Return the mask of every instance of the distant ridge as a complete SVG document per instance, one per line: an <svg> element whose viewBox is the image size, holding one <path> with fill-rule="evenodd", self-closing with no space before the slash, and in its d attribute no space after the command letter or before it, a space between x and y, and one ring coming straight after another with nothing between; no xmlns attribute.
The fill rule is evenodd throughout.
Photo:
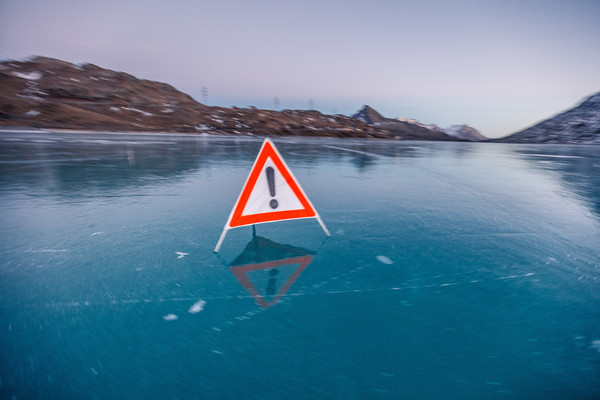
<svg viewBox="0 0 600 400"><path fill-rule="evenodd" d="M494 141L516 143L561 143L584 144L600 144L600 91L584 100L578 105L568 110L534 125L521 131Z"/></svg>
<svg viewBox="0 0 600 400"><path fill-rule="evenodd" d="M371 107L366 105L351 117L382 130L394 136L395 138L405 140L422 140L445 141L456 141L461 139L451 136L439 131L434 130L424 125L406 120L402 120L389 118L385 118Z"/></svg>
<svg viewBox="0 0 600 400"><path fill-rule="evenodd" d="M339 115L325 115L317 111L307 110L289 110L279 111L232 107L211 107L198 102L188 95L165 83L139 79L132 75L103 68L89 63L78 65L48 57L37 56L25 61L7 61L0 63L0 127L127 132L131 131L199 133L203 134L317 136L400 139L405 140L458 140L453 137L419 125L383 117L371 107L365 106L356 118Z"/></svg>
<svg viewBox="0 0 600 400"><path fill-rule="evenodd" d="M487 140L477 130L467 125L458 125L445 129L432 125L424 125L415 120L400 117L396 119L384 117L367 104L352 117L341 115L327 115L311 110L287 110L279 111L232 107L211 107L198 102L188 95L165 83L139 79L124 72L117 72L91 64L78 65L52 58L38 56L25 61L7 61L0 63L0 128L24 128L109 131L177 132L202 134L316 136L452 141L461 140ZM575 107L526 129L504 138L491 140L495 142L600 144L600 92L591 96Z"/></svg>
<svg viewBox="0 0 600 400"><path fill-rule="evenodd" d="M253 107L245 108L209 107L198 102L188 95L165 83L139 79L129 74L102 68L92 64L77 65L51 58L38 56L26 61L8 61L0 63L0 127L23 127L45 129L64 129L68 130L170 132L201 133L237 135L261 135L322 136L372 138L395 138L391 133L344 115L326 115L310 110L260 110Z"/></svg>
<svg viewBox="0 0 600 400"><path fill-rule="evenodd" d="M453 125L447 128L441 128L434 124L424 124L414 119L410 119L400 116L396 118L397 120L414 124L430 129L434 131L441 132L454 137L465 140L472 141L485 141L489 139L484 136L476 129L465 124L461 125Z"/></svg>
<svg viewBox="0 0 600 400"><path fill-rule="evenodd" d="M371 125L378 123L384 122L386 119L374 109L367 105L364 105L364 107L351 117Z"/></svg>
<svg viewBox="0 0 600 400"><path fill-rule="evenodd" d="M441 130L447 134L458 138L467 140L472 141L484 141L489 139L484 136L476 129L468 125L465 124L461 125L453 125L448 128Z"/></svg>

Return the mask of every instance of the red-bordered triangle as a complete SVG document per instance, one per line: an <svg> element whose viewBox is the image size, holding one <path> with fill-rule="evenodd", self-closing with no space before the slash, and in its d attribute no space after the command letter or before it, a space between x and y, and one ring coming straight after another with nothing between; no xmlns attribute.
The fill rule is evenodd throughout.
<svg viewBox="0 0 600 400"><path fill-rule="evenodd" d="M303 256L270 261L256 264L251 264L236 266L230 268L236 278L240 283L251 295L262 308L268 308L276 304L278 300L286 294L292 285L304 270L313 260L312 254ZM261 295L260 292L248 277L248 273L257 270L268 270L292 264L300 264L295 271L279 289L270 301Z"/></svg>
<svg viewBox="0 0 600 400"><path fill-rule="evenodd" d="M317 213L283 159L273 144L269 139L265 139L260 151L245 184L239 197L231 213L226 229L247 225L292 219L317 217ZM271 160L274 167L284 180L300 204L300 208L289 210L271 211L252 214L243 214L251 195L268 160Z"/></svg>
<svg viewBox="0 0 600 400"><path fill-rule="evenodd" d="M327 236L331 236L325 225L281 156L272 142L267 138L263 143L255 162L217 243L213 251L218 252L225 238L227 231L232 228L254 224L301 218L315 218ZM282 207L278 206L279 202L273 203L270 197L272 191L277 191L283 188ZM283 186L279 183L279 189L273 190L275 177L278 183L283 180ZM266 171L266 177L262 172Z"/></svg>

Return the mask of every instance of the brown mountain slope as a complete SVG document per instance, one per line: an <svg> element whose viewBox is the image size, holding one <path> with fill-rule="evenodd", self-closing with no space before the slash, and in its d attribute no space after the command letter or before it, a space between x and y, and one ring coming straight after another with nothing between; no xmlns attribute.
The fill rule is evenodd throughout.
<svg viewBox="0 0 600 400"><path fill-rule="evenodd" d="M8 61L0 64L0 126L10 126L59 129L117 131L203 132L228 134L288 135L391 138L391 134L360 121L342 115L328 116L315 111L287 110L281 112L268 110L214 107L205 106L167 84L139 79L131 75L102 68L91 64L77 65L46 57L36 57L28 61Z"/></svg>

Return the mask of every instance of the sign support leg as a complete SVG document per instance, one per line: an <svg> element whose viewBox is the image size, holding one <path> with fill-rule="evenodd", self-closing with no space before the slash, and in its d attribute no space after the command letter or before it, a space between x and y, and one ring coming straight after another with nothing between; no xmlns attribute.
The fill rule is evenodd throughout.
<svg viewBox="0 0 600 400"><path fill-rule="evenodd" d="M331 235L327 228L321 219L320 216L315 217L326 234L327 236L331 236Z"/></svg>
<svg viewBox="0 0 600 400"><path fill-rule="evenodd" d="M225 238L227 231L227 229L224 229L220 237L214 250L215 254L216 253L219 251L222 244Z"/></svg>

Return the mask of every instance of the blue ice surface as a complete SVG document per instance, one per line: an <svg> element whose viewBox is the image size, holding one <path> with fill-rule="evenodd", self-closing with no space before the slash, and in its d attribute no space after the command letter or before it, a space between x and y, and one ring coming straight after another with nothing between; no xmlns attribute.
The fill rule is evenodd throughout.
<svg viewBox="0 0 600 400"><path fill-rule="evenodd" d="M0 134L0 398L127 399L310 399L411 398L415 399L600 398L600 148L595 146L523 145L483 143L435 143L362 140L273 138L274 142L332 234L328 239L314 218L230 229L219 255L212 252L262 143L259 138L226 138L165 135L22 133Z"/></svg>

